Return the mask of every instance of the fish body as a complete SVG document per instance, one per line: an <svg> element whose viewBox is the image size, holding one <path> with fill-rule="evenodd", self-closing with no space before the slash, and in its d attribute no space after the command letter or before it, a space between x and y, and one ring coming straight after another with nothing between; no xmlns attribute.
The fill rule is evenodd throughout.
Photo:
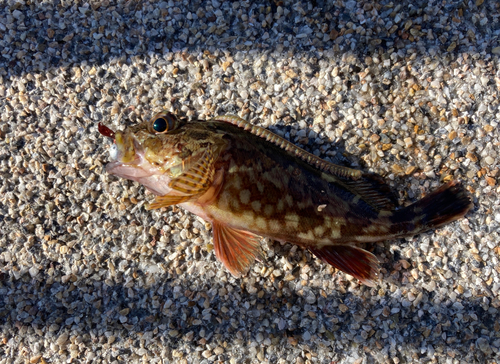
<svg viewBox="0 0 500 364"><path fill-rule="evenodd" d="M116 133L104 127L100 133L116 138L111 150L112 161L106 168L109 173L140 182L158 197L148 208L158 208L176 204L212 223L216 255L234 276L238 276L245 272L256 258L260 257L259 236L296 244L308 249L323 260L352 275L369 285L373 285L378 273L378 262L372 254L359 247L355 243L373 242L413 235L440 226L464 216L472 205L469 197L460 184L453 181L413 204L398 210L396 200L380 177L329 163L303 150L265 129L253 125L235 116L224 116L206 121L182 121L170 112L159 113L149 121Z"/></svg>

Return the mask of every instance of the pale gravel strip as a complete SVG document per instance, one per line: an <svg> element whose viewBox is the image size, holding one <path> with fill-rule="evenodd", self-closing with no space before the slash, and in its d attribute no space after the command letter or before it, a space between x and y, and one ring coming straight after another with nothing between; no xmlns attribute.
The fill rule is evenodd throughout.
<svg viewBox="0 0 500 364"><path fill-rule="evenodd" d="M371 363L436 362L465 363L498 361L500 346L499 301L500 271L498 174L499 162L499 3L493 0L372 2L340 1L209 1L127 2L23 1L0 1L0 337L0 363L124 362L129 363ZM373 248L383 267L383 280L375 290L361 285L293 246L263 241L266 259L242 279L234 279L215 260L205 223L180 209L146 212L143 205L150 198L139 185L106 175L104 168L110 143L97 133L98 121L116 129L148 117L164 107L200 119L232 112L269 129L321 156L384 175L404 201L414 200L449 179L460 178L474 197L475 208L467 217L440 230L408 239L378 244Z"/></svg>

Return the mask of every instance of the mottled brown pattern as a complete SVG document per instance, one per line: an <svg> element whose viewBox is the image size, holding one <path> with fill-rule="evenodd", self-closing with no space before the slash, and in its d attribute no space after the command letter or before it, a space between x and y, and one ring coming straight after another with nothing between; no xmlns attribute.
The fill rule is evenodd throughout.
<svg viewBox="0 0 500 364"><path fill-rule="evenodd" d="M176 144L193 151L192 145L219 148L218 153L221 157L215 162L215 169L224 169L224 178L220 193L213 205L203 207L213 219L225 219L233 227L248 230L259 235L267 236L284 241L291 241L306 246L321 244L339 244L358 241L364 242L377 241L408 234L405 228L398 227L391 218L392 212L375 209L351 188L344 184L345 179L324 172L285 152L275 145L238 127L222 122L211 121L205 122L191 122L184 124L185 134L180 133L172 136L181 140ZM256 220L257 215L269 220L280 222L280 224L263 224L261 220ZM198 137L205 136L205 140L190 140L193 135ZM419 231L418 222L413 228Z"/></svg>
<svg viewBox="0 0 500 364"><path fill-rule="evenodd" d="M380 177L328 163L308 153L266 130L252 125L237 117L225 116L218 120L188 122L175 120L175 129L156 134L148 122L116 134L116 141L123 163L133 164L136 153L144 153L147 170L158 174L160 179L152 179L155 183L165 176L171 191L151 205L156 208L182 202L184 207L213 223L216 254L234 275L242 273L259 253L255 236L263 236L282 241L286 241L310 248L318 257L355 276L367 284L372 284L377 272L377 264L374 255L350 244L354 242L371 242L411 235L442 225L463 216L471 207L470 199L458 182L452 182L419 201L394 213L395 201ZM155 184L145 180L149 188L155 190ZM170 114L164 113L162 117L175 118Z"/></svg>
<svg viewBox="0 0 500 364"><path fill-rule="evenodd" d="M371 206L359 202L349 203L358 197L335 184L322 179L323 172L317 170L294 157L281 152L279 148L260 138L247 133L236 127L222 123L212 123L218 130L224 130L228 144L223 153L231 157L219 167L225 169L224 182L221 195L221 202L207 209L215 219L219 216L227 217L227 211L219 212L227 208L226 200L239 201L228 205L231 211L230 224L239 228L244 228L258 234L286 241L293 241L307 246L322 241L326 243L339 243L356 240L355 236L361 233L359 227L379 222L378 211L367 211ZM266 231L260 230L264 223L257 224L255 218L258 214L267 219L283 223L266 226ZM343 225L332 224L331 220L333 216L349 222ZM254 215L242 217L242 210L252 210ZM318 205L326 205L319 212ZM333 175L330 180L336 180ZM381 223L388 223L387 219ZM341 193L335 193L337 189Z"/></svg>

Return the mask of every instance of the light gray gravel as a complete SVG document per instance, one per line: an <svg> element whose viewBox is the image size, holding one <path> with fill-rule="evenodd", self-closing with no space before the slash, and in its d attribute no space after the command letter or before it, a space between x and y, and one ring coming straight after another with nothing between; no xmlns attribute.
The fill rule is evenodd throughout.
<svg viewBox="0 0 500 364"><path fill-rule="evenodd" d="M499 170L500 4L495 0L455 1L167 1L58 1L0 0L0 363L317 363L496 362L500 360ZM144 202L152 198L137 184L107 175L104 170L110 143L96 132L99 121L116 130L146 118L165 108L192 117L206 118L231 112L264 126L321 157L383 175L406 202L414 200L449 179L461 179L474 197L475 208L463 219L439 230L411 238L377 244L372 247L383 267L383 279L377 288L367 288L294 246L263 240L266 259L242 279L235 279L215 260L210 234L204 222L178 208L146 212Z"/></svg>

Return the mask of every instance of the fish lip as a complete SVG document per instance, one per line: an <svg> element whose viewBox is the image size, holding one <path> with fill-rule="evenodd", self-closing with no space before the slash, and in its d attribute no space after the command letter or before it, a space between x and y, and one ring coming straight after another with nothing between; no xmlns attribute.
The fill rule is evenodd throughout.
<svg viewBox="0 0 500 364"><path fill-rule="evenodd" d="M140 165L136 163L132 164L128 163L124 163L120 161L113 161L108 163L105 168L107 173L113 174L123 178L134 180L134 179L139 178L148 177L154 174L152 171L144 169Z"/></svg>
<svg viewBox="0 0 500 364"><path fill-rule="evenodd" d="M145 152L144 147L139 142L133 134L133 142L136 159L135 157L134 161L135 163L135 158L136 160L138 155L139 157L139 158L143 159Z"/></svg>

